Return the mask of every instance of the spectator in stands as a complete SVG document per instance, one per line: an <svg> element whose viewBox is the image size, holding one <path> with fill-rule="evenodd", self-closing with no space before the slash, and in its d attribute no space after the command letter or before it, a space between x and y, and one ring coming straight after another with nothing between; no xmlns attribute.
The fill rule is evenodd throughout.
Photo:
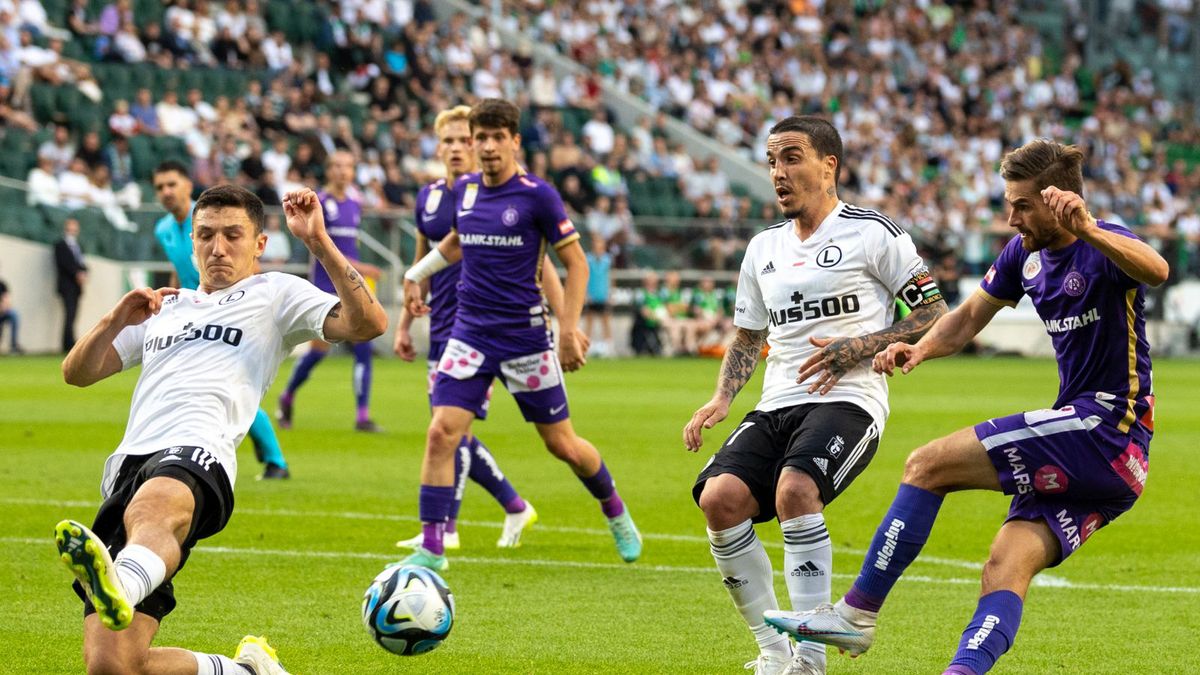
<svg viewBox="0 0 1200 675"><path fill-rule="evenodd" d="M30 206L42 205L55 207L61 205L61 194L55 170L55 158L53 153L39 149L37 157L37 164L30 172L26 180L28 186L27 201Z"/></svg>
<svg viewBox="0 0 1200 675"><path fill-rule="evenodd" d="M267 242L260 260L266 269L277 268L286 263L291 259L292 252L289 235L281 228L278 215L268 215L266 219L266 233L268 237Z"/></svg>
<svg viewBox="0 0 1200 675"><path fill-rule="evenodd" d="M658 274L653 271L648 271L643 278L643 285L635 294L635 311L630 338L631 346L635 354L640 355L656 356L662 354L661 328L668 315L660 294Z"/></svg>
<svg viewBox="0 0 1200 675"><path fill-rule="evenodd" d="M11 102L13 91L8 80L0 71L0 122L4 126L22 129L30 133L36 132L39 127L33 116L23 110L14 107Z"/></svg>
<svg viewBox="0 0 1200 675"><path fill-rule="evenodd" d="M266 61L266 65L272 72L281 72L291 67L294 59L291 45L287 40L282 30L274 30L267 39L262 42L262 51Z"/></svg>
<svg viewBox="0 0 1200 675"><path fill-rule="evenodd" d="M677 270L665 272L662 289L658 293L667 316L661 321L667 336L666 352L668 356L689 355L696 354L698 346L697 324L691 314L691 292L681 286L681 275Z"/></svg>
<svg viewBox="0 0 1200 675"><path fill-rule="evenodd" d="M76 156L84 161L90 171L103 163L103 150L100 138L99 133L95 131L86 131L76 152Z"/></svg>
<svg viewBox="0 0 1200 675"><path fill-rule="evenodd" d="M72 0L70 5L67 9L64 18L64 23L74 38L83 38L97 35L100 31L100 26L95 22L89 20L89 0Z"/></svg>
<svg viewBox="0 0 1200 675"><path fill-rule="evenodd" d="M726 314L724 307L725 293L716 287L715 280L710 275L700 278L698 286L692 294L690 311L695 324L695 330L697 337L697 353L703 355L724 356L723 348L733 331L732 318Z"/></svg>
<svg viewBox="0 0 1200 675"><path fill-rule="evenodd" d="M199 118L195 111L179 102L178 93L172 89L167 89L163 94L162 100L155 105L155 110L162 134L172 136L182 137L197 125Z"/></svg>
<svg viewBox="0 0 1200 675"><path fill-rule="evenodd" d="M109 143L104 149L103 158L104 163L109 169L114 189L119 192L125 190L128 185L136 185L133 173L133 165L129 147L129 141L124 135L114 134ZM140 195L136 203L140 203Z"/></svg>
<svg viewBox="0 0 1200 675"><path fill-rule="evenodd" d="M0 341L1 343L6 323L10 329L9 354L18 355L25 353L19 342L19 317L13 306L9 286L0 278Z"/></svg>
<svg viewBox="0 0 1200 675"><path fill-rule="evenodd" d="M58 175L58 184L61 202L61 206L72 210L86 207L91 204L93 193L87 165L82 158L74 158L67 169Z"/></svg>
<svg viewBox="0 0 1200 675"><path fill-rule="evenodd" d="M63 353L69 352L75 343L75 324L79 301L87 279L87 269L78 239L80 228L78 220L69 218L64 221L63 236L54 244L54 250L57 280L57 292L63 303L64 314L61 345Z"/></svg>
<svg viewBox="0 0 1200 675"><path fill-rule="evenodd" d="M560 191L564 204L568 208L568 212L575 219L586 212L594 196L585 190L584 185L578 174L572 172L565 175L562 180Z"/></svg>
<svg viewBox="0 0 1200 675"><path fill-rule="evenodd" d="M608 113L604 108L600 107L593 111L591 119L583 125L581 132L587 147L594 155L600 158L605 158L613 151L615 132L608 120Z"/></svg>
<svg viewBox="0 0 1200 675"><path fill-rule="evenodd" d="M127 137L135 135L138 130L138 120L131 114L128 102L124 99L117 99L114 103L113 112L109 117L107 122L110 133L115 136Z"/></svg>
<svg viewBox="0 0 1200 675"><path fill-rule="evenodd" d="M151 91L147 88L141 88L137 91L134 105L130 108L130 113L137 122L137 134L158 135L162 132L156 108L153 101Z"/></svg>
<svg viewBox="0 0 1200 675"><path fill-rule="evenodd" d="M289 149L288 136L278 135L273 142L271 149L264 151L261 158L262 163L266 171L265 179L271 183L279 194L285 194L280 188L287 177L288 172L292 165L292 161Z"/></svg>
<svg viewBox="0 0 1200 675"><path fill-rule="evenodd" d="M66 125L53 125L53 137L45 141L40 145L37 152L39 157L47 156L52 160L52 171L56 176L68 168L75 156L76 149L70 138L70 131Z"/></svg>
<svg viewBox="0 0 1200 675"><path fill-rule="evenodd" d="M594 354L603 357L614 356L614 348L611 321L612 313L610 300L613 283L611 272L612 256L608 253L605 239L593 233L591 237L591 246L587 258L589 273L583 319L583 330L591 342L591 349ZM595 319L599 319L601 331L598 337L593 330Z"/></svg>

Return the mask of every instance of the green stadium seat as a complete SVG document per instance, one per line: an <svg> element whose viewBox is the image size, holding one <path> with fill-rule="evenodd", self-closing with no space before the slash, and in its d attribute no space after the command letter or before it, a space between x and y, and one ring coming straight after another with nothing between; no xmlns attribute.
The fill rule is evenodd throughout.
<svg viewBox="0 0 1200 675"><path fill-rule="evenodd" d="M134 176L138 181L150 180L152 171L159 161L155 155L152 138L138 135L130 138L129 143Z"/></svg>

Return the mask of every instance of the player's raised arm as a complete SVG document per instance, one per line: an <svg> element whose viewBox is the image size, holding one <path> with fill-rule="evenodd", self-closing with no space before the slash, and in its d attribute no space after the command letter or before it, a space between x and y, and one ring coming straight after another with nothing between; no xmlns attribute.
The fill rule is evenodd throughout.
<svg viewBox="0 0 1200 675"><path fill-rule="evenodd" d="M1150 246L1141 240L1105 230L1099 227L1096 220L1088 211L1082 197L1074 192L1051 186L1041 190L1041 197L1054 213L1056 221L1060 227L1099 250L1128 276L1139 282L1156 287L1166 282L1169 272L1168 263Z"/></svg>
<svg viewBox="0 0 1200 675"><path fill-rule="evenodd" d="M719 374L716 390L711 400L695 412L684 428L683 437L687 450L695 452L702 446L702 430L711 428L726 418L732 401L752 376L767 338L768 329L755 330L742 327L738 327L733 341L726 351Z"/></svg>
<svg viewBox="0 0 1200 675"><path fill-rule="evenodd" d="M323 329L324 335L328 340L363 342L382 334L387 328L386 312L373 297L362 276L337 248L326 231L322 209L316 193L308 188L287 193L282 202L290 232L304 244L325 269L333 283L340 302L327 316Z"/></svg>
<svg viewBox="0 0 1200 675"><path fill-rule="evenodd" d="M178 288L162 288L155 290L147 288L140 288L129 292L74 346L63 361L62 370L66 383L81 387L86 387L122 370L123 362L113 342L126 327L139 325L160 311L165 297L178 294Z"/></svg>

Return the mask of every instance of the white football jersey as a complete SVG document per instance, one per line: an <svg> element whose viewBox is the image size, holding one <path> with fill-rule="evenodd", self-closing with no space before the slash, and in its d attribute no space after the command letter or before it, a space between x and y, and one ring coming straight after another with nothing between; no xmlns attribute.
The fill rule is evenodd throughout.
<svg viewBox="0 0 1200 675"><path fill-rule="evenodd" d="M801 366L816 350L809 337L852 337L877 332L893 324L895 298L916 275L927 272L910 236L878 212L856 208L841 201L807 240L801 241L790 220L768 228L751 239L740 270L734 324L750 330L768 329L769 352L759 410L767 411L806 403L842 401L854 403L869 412L882 430L888 414L886 376L872 372L870 359L845 374L826 396L806 393L816 376L799 386L796 381Z"/></svg>
<svg viewBox="0 0 1200 675"><path fill-rule="evenodd" d="M201 446L217 458L233 484L237 474L236 449L252 424L262 399L285 356L300 343L323 336L323 322L339 299L292 275L272 272L252 276L230 287L210 294L197 290L181 290L177 296L166 297L160 312L141 324L123 329L112 343L126 370L140 363L143 367L134 391L125 436L113 455L146 455L177 445Z"/></svg>

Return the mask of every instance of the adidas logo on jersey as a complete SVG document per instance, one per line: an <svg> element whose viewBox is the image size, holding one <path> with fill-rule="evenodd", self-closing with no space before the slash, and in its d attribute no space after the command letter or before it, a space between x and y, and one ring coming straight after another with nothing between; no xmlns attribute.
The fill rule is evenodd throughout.
<svg viewBox="0 0 1200 675"><path fill-rule="evenodd" d="M795 568L790 572L790 576L816 577L825 575L823 571L811 561L806 561Z"/></svg>
<svg viewBox="0 0 1200 675"><path fill-rule="evenodd" d="M826 458L818 457L813 459L814 464L821 470L823 475L827 475L828 465L828 461Z"/></svg>
<svg viewBox="0 0 1200 675"><path fill-rule="evenodd" d="M760 276L763 275L775 272L776 270L774 264L773 266L773 261L769 261L767 265L764 267L760 273Z"/></svg>
<svg viewBox="0 0 1200 675"><path fill-rule="evenodd" d="M748 583L748 579L740 579L734 576L728 576L723 579L724 586L731 590L744 586Z"/></svg>

